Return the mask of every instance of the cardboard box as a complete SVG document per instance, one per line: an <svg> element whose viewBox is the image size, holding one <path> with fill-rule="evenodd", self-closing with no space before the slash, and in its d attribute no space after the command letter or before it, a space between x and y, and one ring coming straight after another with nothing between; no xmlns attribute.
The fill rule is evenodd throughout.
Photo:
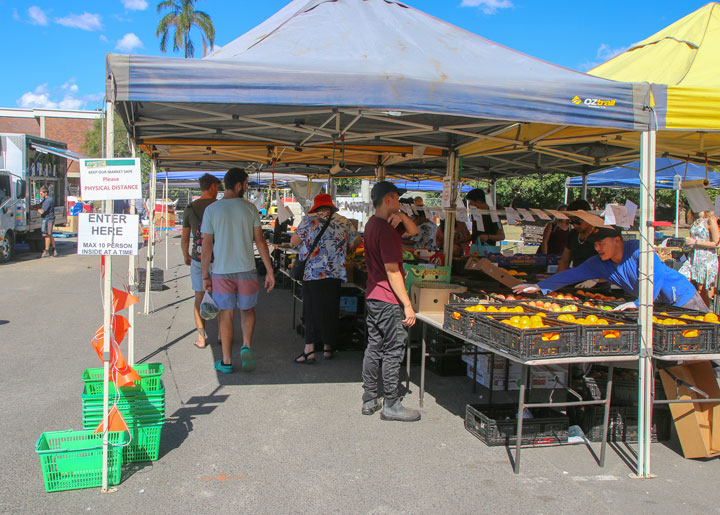
<svg viewBox="0 0 720 515"><path fill-rule="evenodd" d="M461 293L467 291L467 287L458 285L445 283L425 282L420 283L416 283L412 285L410 297L413 309L417 312L428 313L440 313L444 312L445 305L447 304L451 293Z"/></svg>
<svg viewBox="0 0 720 515"><path fill-rule="evenodd" d="M720 403L680 403L669 405L685 458L706 458L720 455ZM698 361L675 366L659 371L667 399L700 399L704 396L689 388L687 384L694 386L707 394L711 399L720 397L720 389L710 361ZM675 379L682 381L678 386Z"/></svg>
<svg viewBox="0 0 720 515"><path fill-rule="evenodd" d="M485 258L479 259L471 256L466 263L465 268L469 270L478 270L483 272L495 280L508 287L512 287L523 282L512 275L506 270L496 266L489 260Z"/></svg>
<svg viewBox="0 0 720 515"><path fill-rule="evenodd" d="M175 213L171 212L166 214L157 212L155 214L155 227L165 227L165 217L167 217L167 227L175 227Z"/></svg>

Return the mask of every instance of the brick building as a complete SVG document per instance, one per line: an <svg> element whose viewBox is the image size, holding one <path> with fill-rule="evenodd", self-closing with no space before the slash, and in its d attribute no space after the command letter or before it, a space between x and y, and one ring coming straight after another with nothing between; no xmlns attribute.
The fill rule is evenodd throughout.
<svg viewBox="0 0 720 515"><path fill-rule="evenodd" d="M19 133L37 136L65 143L71 151L84 154L83 146L86 131L92 128L95 120L103 117L103 113L99 111L40 109L28 109L0 108L0 133ZM68 161L68 176L74 180L70 181L77 184L79 180L79 164L75 161Z"/></svg>

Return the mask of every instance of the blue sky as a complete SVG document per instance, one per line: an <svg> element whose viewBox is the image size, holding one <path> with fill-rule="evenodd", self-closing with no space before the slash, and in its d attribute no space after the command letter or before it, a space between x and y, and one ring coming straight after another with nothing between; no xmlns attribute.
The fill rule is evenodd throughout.
<svg viewBox="0 0 720 515"><path fill-rule="evenodd" d="M157 0L50 1L34 0L0 0L0 17L3 21L0 36L3 52L4 73L0 85L0 108L33 108L97 109L103 100L105 55L111 52L162 56L155 32L161 16L156 10ZM465 29L509 47L557 64L584 71L704 5L706 1L686 0L606 0L598 2L554 0L550 1L528 0L406 0L410 5ZM223 46L262 21L287 4L290 0L198 0L195 8L207 12L213 20L216 31L216 45ZM202 56L202 42L198 33L192 33L197 56ZM167 56L183 57L170 51Z"/></svg>

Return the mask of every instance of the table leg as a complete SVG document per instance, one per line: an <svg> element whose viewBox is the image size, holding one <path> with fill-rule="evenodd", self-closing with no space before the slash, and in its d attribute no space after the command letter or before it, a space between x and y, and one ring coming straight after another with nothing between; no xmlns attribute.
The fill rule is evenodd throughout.
<svg viewBox="0 0 720 515"><path fill-rule="evenodd" d="M523 417L525 405L526 376L528 368L526 365L522 365L519 390L517 420L516 443L516 449L514 463L514 473L519 475L520 467L520 458L522 443Z"/></svg>
<svg viewBox="0 0 720 515"><path fill-rule="evenodd" d="M411 343L409 338L408 338L406 350L406 389L409 393L410 373L411 351ZM425 325L423 322L423 326Z"/></svg>
<svg viewBox="0 0 720 515"><path fill-rule="evenodd" d="M477 378L476 380L477 372L477 363L478 357L477 350L475 350L477 349L473 350L473 361L472 376L473 374L472 381L473 385L472 389L472 393L475 394L477 390Z"/></svg>
<svg viewBox="0 0 720 515"><path fill-rule="evenodd" d="M613 364L609 364L608 369L608 377L604 407L603 430L601 443L600 466L604 468L607 444L607 435L612 391L612 387L614 368Z"/></svg>
<svg viewBox="0 0 720 515"><path fill-rule="evenodd" d="M423 323L421 342L421 373L420 382L419 405L422 408L424 404L425 380L426 353L426 351L427 324Z"/></svg>
<svg viewBox="0 0 720 515"><path fill-rule="evenodd" d="M490 374L490 382L489 389L490 387L489 396L489 405L493 404L494 379L495 372L494 364L495 358L495 354L491 352L490 359L490 365L491 369Z"/></svg>
<svg viewBox="0 0 720 515"><path fill-rule="evenodd" d="M295 295L296 289L296 283L295 281L291 279L291 293L293 301L292 325L292 329L295 330L296 306L296 299Z"/></svg>

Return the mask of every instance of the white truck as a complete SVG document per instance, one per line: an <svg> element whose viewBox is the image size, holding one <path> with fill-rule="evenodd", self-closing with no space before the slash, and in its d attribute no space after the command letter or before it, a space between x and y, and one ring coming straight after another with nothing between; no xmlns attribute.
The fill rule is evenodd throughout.
<svg viewBox="0 0 720 515"><path fill-rule="evenodd" d="M14 256L16 243L28 242L31 251L43 251L44 243L41 232L41 215L33 207L41 201L39 191L42 186L46 186L55 203L55 226L67 224L66 200L68 188L67 179L67 159L61 155L67 151L67 144L34 136L22 134L0 134L0 263L9 261Z"/></svg>

